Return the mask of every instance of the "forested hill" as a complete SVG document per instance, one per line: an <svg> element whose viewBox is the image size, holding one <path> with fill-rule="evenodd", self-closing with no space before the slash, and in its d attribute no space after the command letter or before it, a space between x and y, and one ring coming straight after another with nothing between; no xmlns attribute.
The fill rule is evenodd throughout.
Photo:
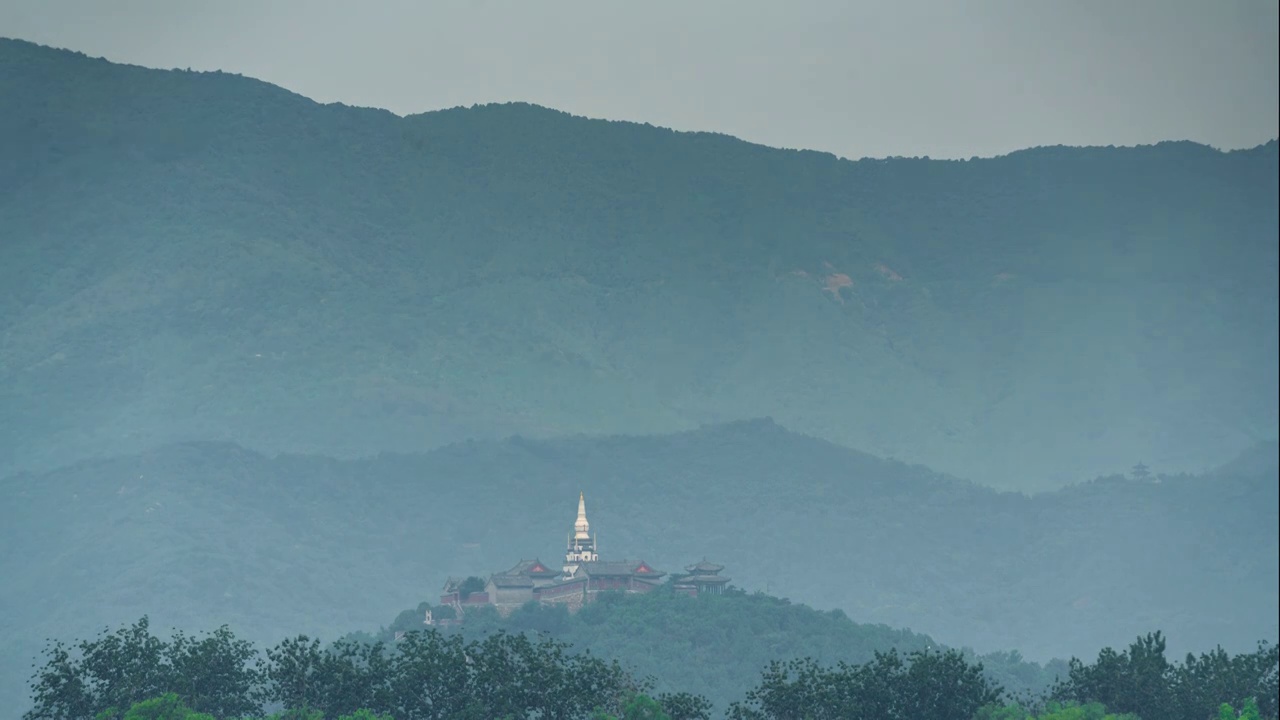
<svg viewBox="0 0 1280 720"><path fill-rule="evenodd" d="M655 437L579 437L548 441L524 439L463 443L427 453L342 461L313 456L268 457L225 443L192 443L0 481L0 636L10 639L4 687L15 694L43 637L75 637L149 613L158 629L231 626L261 643L299 632L328 637L378 625L422 600L435 600L446 576L494 573L532 556L555 563L574 517L578 491L585 491L592 525L606 558L642 559L668 572L706 557L722 564L738 586L845 613L858 623L881 623L928 634L946 645L1020 651L1034 660L1088 654L1157 628L1168 633L1172 655L1222 644L1232 651L1250 650L1257 638L1275 639L1280 533L1275 463L1242 463L1245 470L1202 476L1166 476L1159 483L1114 477L1035 497L992 490L792 433L770 421L751 421Z"/></svg>
<svg viewBox="0 0 1280 720"><path fill-rule="evenodd" d="M491 608L471 608L463 625L446 629L477 641L498 631L548 636L569 644L573 649L616 660L636 677L652 677L658 691L699 693L721 709L744 696L759 681L760 673L772 663L809 657L825 665L872 662L876 653L942 651L938 642L927 636L881 625L858 624L838 610L824 612L761 593L748 594L731 589L722 596L705 595L694 599L676 595L665 587L646 595L605 594L573 615L563 606L525 605L504 618ZM1059 659L1043 664L1027 661L1016 651L976 655L969 650L961 650L970 660L983 663L985 675L1011 697L1043 696L1058 678L1068 677L1067 661ZM424 606L406 610L378 634L354 633L347 640L393 644L397 634L423 630Z"/></svg>
<svg viewBox="0 0 1280 720"><path fill-rule="evenodd" d="M1166 469L1199 469L1222 462L1258 440L1275 440L1277 424L1277 143L1228 154L1183 141L1136 148L1042 148L966 163L907 159L845 161L827 154L769 149L722 136L592 120L521 104L456 109L402 118L377 110L319 104L269 84L229 74L149 70L12 40L0 40L0 446L0 469L36 469L190 440L231 441L263 451L365 455L382 450L417 451L472 437L668 432L767 414L797 430L997 486L1028 489L1087 478L1141 460Z"/></svg>

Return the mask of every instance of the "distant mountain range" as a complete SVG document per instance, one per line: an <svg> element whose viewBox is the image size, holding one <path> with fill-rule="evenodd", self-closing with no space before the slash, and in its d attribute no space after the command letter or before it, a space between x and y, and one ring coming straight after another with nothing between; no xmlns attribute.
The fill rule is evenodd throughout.
<svg viewBox="0 0 1280 720"><path fill-rule="evenodd" d="M518 103L398 117L383 111L320 104L266 83L228 74L143 69L13 40L0 44L0 474L194 441L232 442L261 451L366 456L381 451L417 452L468 438L545 437L577 433L664 433L767 414L798 431L1003 488L1037 489L1123 470L1141 459L1158 471L1210 468L1277 434L1277 143L1228 154L1183 141L1136 148L1042 148L968 162L904 159L845 161L823 153L773 150L723 136L591 120Z"/></svg>
<svg viewBox="0 0 1280 720"><path fill-rule="evenodd" d="M642 559L667 571L706 558L723 564L737 586L844 612L855 621L912 629L952 646L1019 650L1032 659L1095 654L1103 645L1122 646L1143 631L1163 629L1173 654L1222 645L1233 651L1251 650L1256 639L1276 639L1280 564L1276 447L1261 448L1254 461L1203 476L1168 476L1145 482L1113 477L1034 497L996 491L901 463L885 461L758 420L663 436L465 442L428 453L343 461L311 456L268 457L227 443L189 443L0 481L0 636L6 639L0 699L17 697L42 637L74 638L150 613L154 627L194 630L229 623L242 635L265 642L303 631L332 639L352 630L371 629L424 600L435 601L447 575L487 574L529 557L555 563L576 514L578 491L585 491L603 554L610 558Z"/></svg>

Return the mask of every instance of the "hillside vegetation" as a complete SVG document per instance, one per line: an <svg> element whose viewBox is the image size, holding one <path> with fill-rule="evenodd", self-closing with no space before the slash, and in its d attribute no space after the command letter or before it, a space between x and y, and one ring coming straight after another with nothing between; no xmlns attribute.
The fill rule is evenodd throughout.
<svg viewBox="0 0 1280 720"><path fill-rule="evenodd" d="M622 664L543 636L497 631L474 641L429 629L410 629L389 642L346 638L330 645L302 634L260 650L224 626L202 636L177 631L167 640L152 634L146 616L135 623L80 641L50 640L32 677L31 707L22 720L249 720L271 706L280 711L266 720L486 720L490 718L547 720L710 720L719 715L707 697L686 691L662 692L653 679L635 675ZM1264 640L1253 653L1230 654L1220 649L1170 663L1161 632L1143 635L1120 652L1104 647L1093 664L1073 658L1054 687L1013 703L1008 689L992 682L988 668L953 650L868 651L864 662L823 662L810 656L770 661L723 715L728 720L1134 720L1140 717L1168 720L1275 720L1279 652ZM799 636L815 626L812 613L783 607L767 597L628 598L606 595L576 618L617 632L631 625L638 646L616 648L631 659L662 630L651 625L636 628L637 610L651 622L700 615L702 627L724 624L723 612L756 630L787 632L786 619L800 620ZM844 640L863 645L870 635L837 619ZM714 657L713 663L741 669L743 658ZM679 684L705 682L705 673L680 677Z"/></svg>
<svg viewBox="0 0 1280 720"><path fill-rule="evenodd" d="M722 596L681 597L664 588L649 595L606 594L574 615L561 606L541 606L531 603L502 619L491 607L472 609L459 631L465 637L478 640L498 632L548 636L579 650L616 660L636 677L652 678L658 691L685 691L702 695L723 710L754 687L771 663L808 658L825 665L869 663L880 653L942 652L943 648L928 636L886 626L856 623L839 610L825 612L760 593L748 594L735 589ZM1027 661L1016 651L975 656L971 650L963 652L968 660L982 665L986 678L1013 698L1046 696L1057 678L1067 676L1068 664L1060 660L1043 665ZM350 639L367 642L378 640L394 645L396 634L424 630L422 605L403 612L375 638L357 634Z"/></svg>
<svg viewBox="0 0 1280 720"><path fill-rule="evenodd" d="M229 74L150 70L11 40L0 40L0 470L49 469L83 458L149 450L172 442L217 440L265 451L358 456L386 450L414 452L468 438L675 431L767 414L799 431L1009 489L1048 487L1145 462L1167 470L1202 470L1277 434L1277 144L1228 153L1181 141L1136 148L1043 148L966 162L902 159L847 161L822 153L770 149L715 135L585 119L519 103L411 115L317 103L262 82Z"/></svg>
<svg viewBox="0 0 1280 720"><path fill-rule="evenodd" d="M1116 476L1033 497L993 490L793 433L769 421L753 421L664 436L466 442L427 453L345 461L298 455L270 457L223 443L196 443L0 479L0 636L10 639L4 685L14 694L42 638L76 636L149 613L158 628L232 625L254 641L273 642L292 631L331 637L380 624L424 600L435 601L445 578L505 570L522 557L558 561L582 490L605 558L642 559L668 572L706 557L723 564L737 586L843 612L856 622L912 629L953 647L970 646L981 652L1016 649L1036 660L1090 653L1155 628L1167 631L1174 653L1222 645L1232 651L1250 650L1258 638L1276 638L1280 553L1276 464L1141 482Z"/></svg>

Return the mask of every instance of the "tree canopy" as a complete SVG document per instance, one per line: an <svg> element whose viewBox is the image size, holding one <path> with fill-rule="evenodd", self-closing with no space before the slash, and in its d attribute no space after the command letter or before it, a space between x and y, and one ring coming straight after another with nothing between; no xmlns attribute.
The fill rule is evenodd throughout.
<svg viewBox="0 0 1280 720"><path fill-rule="evenodd" d="M496 630L477 640L431 630L409 631L393 644L344 639L327 645L306 636L291 637L260 653L225 627L197 637L175 632L167 641L153 635L146 619L74 644L52 641L31 680L32 703L23 720L243 720L276 711L275 720L588 720L712 720L713 706L704 696L680 691L656 692L651 678L635 676L619 663L555 640ZM1171 720L1203 720L1208 717L1276 720L1277 648L1262 643L1256 653L1228 656L1219 650L1175 664L1163 660L1163 635L1153 632L1119 653L1106 647L1092 665L1072 660L1069 675L1029 712L990 679L982 665L951 649L877 652L865 663L826 663L807 657L769 662L751 688L726 709L730 720L1133 720L1133 716Z"/></svg>

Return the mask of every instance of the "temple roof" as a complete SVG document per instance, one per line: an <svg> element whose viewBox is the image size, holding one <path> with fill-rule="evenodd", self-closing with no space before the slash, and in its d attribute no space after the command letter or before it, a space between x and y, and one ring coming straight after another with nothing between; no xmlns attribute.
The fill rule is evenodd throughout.
<svg viewBox="0 0 1280 720"><path fill-rule="evenodd" d="M654 578L663 576L666 574L656 570L643 561L635 562L623 560L624 561L601 561L581 563L579 568L589 576L602 577L633 576L643 578Z"/></svg>
<svg viewBox="0 0 1280 720"><path fill-rule="evenodd" d="M545 578L555 577L560 574L559 570L553 569L542 563L538 559L530 560L523 560L523 559L509 570L504 573L510 575L525 575L530 577Z"/></svg>
<svg viewBox="0 0 1280 720"><path fill-rule="evenodd" d="M527 575L502 573L492 575L490 581L497 587L505 588L514 587L533 587L533 579Z"/></svg>
<svg viewBox="0 0 1280 720"><path fill-rule="evenodd" d="M684 575L673 578L673 583L677 585L687 585L700 584L707 585L728 583L732 578L716 575L707 575L692 574L688 575Z"/></svg>
<svg viewBox="0 0 1280 720"><path fill-rule="evenodd" d="M559 579L554 582L535 588L534 592L536 593L544 590L561 588L569 585L582 584L586 581L586 576L576 576L576 577L564 579Z"/></svg>
<svg viewBox="0 0 1280 720"><path fill-rule="evenodd" d="M704 560L694 565L686 566L686 571L691 574L714 574L719 572L724 569L723 565L711 563L704 559Z"/></svg>

